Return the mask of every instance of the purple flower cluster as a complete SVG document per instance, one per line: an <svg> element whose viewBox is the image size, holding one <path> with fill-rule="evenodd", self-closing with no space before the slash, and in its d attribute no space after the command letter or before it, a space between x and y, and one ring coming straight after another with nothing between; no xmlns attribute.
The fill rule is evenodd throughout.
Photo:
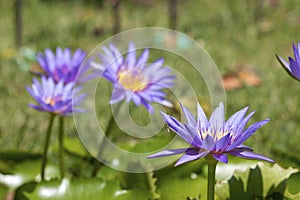
<svg viewBox="0 0 300 200"><path fill-rule="evenodd" d="M74 88L76 79L78 75L80 67L82 63L86 56L86 53L80 49L77 49L73 55L71 54L71 50L67 48L68 49L63 50L58 47L55 53L48 49L44 50L44 54L40 52L38 53L37 60L39 64L46 74L41 74L41 84L37 79L33 79L31 87L27 86L26 88L33 98L37 103L37 105L31 103L29 106L37 110L51 113L64 116L72 114L74 112L80 112L83 110L75 108L75 106L79 106L81 101L84 99L85 94L79 94L81 88ZM71 98L74 96L74 99Z"/></svg>

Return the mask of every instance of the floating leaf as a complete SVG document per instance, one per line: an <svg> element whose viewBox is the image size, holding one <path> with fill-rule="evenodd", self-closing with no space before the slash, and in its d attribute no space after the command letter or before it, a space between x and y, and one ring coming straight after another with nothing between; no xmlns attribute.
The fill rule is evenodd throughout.
<svg viewBox="0 0 300 200"><path fill-rule="evenodd" d="M206 197L207 179L202 175L202 171L203 167L202 166L204 162L201 160L189 163L176 167L171 165L163 169L159 170L154 173L157 178L157 191L160 195L160 199L166 200L181 199L191 198L190 199L196 198L196 200L199 196Z"/></svg>
<svg viewBox="0 0 300 200"><path fill-rule="evenodd" d="M245 170L239 170L237 169L231 179L228 180L218 181L216 185L216 193L219 199L240 199L241 196L246 199L252 199L275 198L279 197L282 198L286 195L285 191L286 187L286 181L290 176L292 174L298 171L298 170L291 168L286 169L282 168L277 164L270 167L261 162L259 162L254 168L250 166Z"/></svg>
<svg viewBox="0 0 300 200"><path fill-rule="evenodd" d="M76 136L76 138L74 137L65 137L64 140L64 147L68 152L78 155L82 157L87 157L88 155L87 151L86 150L83 146L82 144Z"/></svg>
<svg viewBox="0 0 300 200"><path fill-rule="evenodd" d="M7 195L9 191L9 189L5 186L1 184L0 185L0 199L5 199L5 198Z"/></svg>
<svg viewBox="0 0 300 200"><path fill-rule="evenodd" d="M91 199L89 200L98 199L124 200L138 199L142 199L141 200L149 198L148 194L144 191L137 188L131 190L127 190L121 189L118 182L116 181L105 182L101 179L97 178L90 178L86 179L64 179L61 181L55 180L49 181L45 181L38 183L35 189L32 193L26 193L26 196L31 200L49 199L61 200L74 200Z"/></svg>
<svg viewBox="0 0 300 200"><path fill-rule="evenodd" d="M1 165L0 172L0 183L4 185L13 190L25 183L29 181L33 181L39 179L41 164L41 154L36 154L25 152L0 152L0 161L6 162L6 165ZM53 165L48 164L46 168L46 173L45 175L47 179L55 178L59 176L58 167Z"/></svg>
<svg viewBox="0 0 300 200"><path fill-rule="evenodd" d="M30 152L16 151L7 151L3 152L0 152L0 160L12 162L17 162L30 159L36 159L41 158L41 154L34 153Z"/></svg>
<svg viewBox="0 0 300 200"><path fill-rule="evenodd" d="M287 189L286 193L288 197L290 197L292 199L299 200L300 198L300 172L297 173L293 174L292 174L287 181L287 186L286 184Z"/></svg>

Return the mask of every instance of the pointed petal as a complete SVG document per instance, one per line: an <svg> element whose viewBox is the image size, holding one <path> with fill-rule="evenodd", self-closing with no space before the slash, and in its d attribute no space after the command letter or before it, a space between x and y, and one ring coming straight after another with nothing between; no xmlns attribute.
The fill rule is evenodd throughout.
<svg viewBox="0 0 300 200"><path fill-rule="evenodd" d="M195 126L197 125L194 117L190 111L180 103L181 108L184 114L188 124L193 127L197 127Z"/></svg>
<svg viewBox="0 0 300 200"><path fill-rule="evenodd" d="M232 127L236 127L238 125L245 115L248 109L248 107L244 108L234 114L225 122L224 129L227 130L228 130L228 128Z"/></svg>
<svg viewBox="0 0 300 200"><path fill-rule="evenodd" d="M190 148L184 148L180 149L176 149L168 150L164 150L160 152L153 154L147 157L148 158L154 158L168 156L179 154L180 154L187 151Z"/></svg>
<svg viewBox="0 0 300 200"><path fill-rule="evenodd" d="M187 150L185 154L176 162L175 166L177 166L190 161L196 160L200 158L204 157L210 152L201 150L200 151L197 149L190 149L188 150Z"/></svg>
<svg viewBox="0 0 300 200"><path fill-rule="evenodd" d="M211 116L209 121L210 125L210 128L212 133L216 133L220 131L219 130L223 127L224 121L224 107L223 103L220 103L218 107L214 110Z"/></svg>
<svg viewBox="0 0 300 200"><path fill-rule="evenodd" d="M115 87L115 88L112 93L112 98L111 96L110 104L114 104L124 99L125 98L124 91L121 90Z"/></svg>
<svg viewBox="0 0 300 200"><path fill-rule="evenodd" d="M297 48L298 44L297 47L294 43L293 45L293 49L294 55L296 62L299 62L300 61L300 57L299 52Z"/></svg>
<svg viewBox="0 0 300 200"><path fill-rule="evenodd" d="M212 151L213 150L215 146L215 142L212 136L208 135L207 135L203 141L202 146L203 148L209 151Z"/></svg>
<svg viewBox="0 0 300 200"><path fill-rule="evenodd" d="M229 150L231 150L235 148L240 145L245 141L252 135L256 132L257 128L258 129L270 121L269 119L265 119L267 120L263 120L259 122L257 122L248 127L242 134L243 135L239 135L236 139L236 141L232 143L228 149Z"/></svg>
<svg viewBox="0 0 300 200"><path fill-rule="evenodd" d="M271 162L276 162L271 159L259 154L254 153L254 152L245 151L239 152L241 151L233 151L235 150L228 152L230 154L238 157L250 159L254 159L266 161Z"/></svg>
<svg viewBox="0 0 300 200"><path fill-rule="evenodd" d="M228 163L228 156L225 154L213 154L213 157L217 160L223 163Z"/></svg>
<svg viewBox="0 0 300 200"><path fill-rule="evenodd" d="M142 54L137 61L136 66L140 67L144 67L147 61L149 52L149 49L148 48L144 50Z"/></svg>
<svg viewBox="0 0 300 200"><path fill-rule="evenodd" d="M128 53L126 58L126 62L130 68L134 67L134 65L136 61L136 50L133 42L132 41L129 45L128 49Z"/></svg>
<svg viewBox="0 0 300 200"><path fill-rule="evenodd" d="M229 145L229 141L230 143L231 138L230 134L228 134L224 136L216 142L216 151L220 151L225 150Z"/></svg>
<svg viewBox="0 0 300 200"><path fill-rule="evenodd" d="M197 127L202 130L206 130L208 125L208 121L206 116L200 104L197 102Z"/></svg>
<svg viewBox="0 0 300 200"><path fill-rule="evenodd" d="M278 55L276 55L277 60L278 60L283 67L288 71L289 74L291 70L288 62L286 62L283 58Z"/></svg>
<svg viewBox="0 0 300 200"><path fill-rule="evenodd" d="M175 118L162 112L161 113L161 114L165 122L168 124L169 128L171 128L172 131L176 132L181 128L183 128L183 124L182 124Z"/></svg>

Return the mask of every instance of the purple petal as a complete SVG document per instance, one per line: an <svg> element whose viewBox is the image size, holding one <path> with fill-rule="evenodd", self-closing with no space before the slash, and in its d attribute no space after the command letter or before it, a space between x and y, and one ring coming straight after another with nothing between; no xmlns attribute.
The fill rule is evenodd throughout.
<svg viewBox="0 0 300 200"><path fill-rule="evenodd" d="M276 162L271 159L259 154L254 153L254 152L245 151L239 152L241 151L233 151L235 150L228 152L230 154L238 157L250 159L254 159L266 161L271 162Z"/></svg>
<svg viewBox="0 0 300 200"><path fill-rule="evenodd" d="M149 49L148 48L144 50L142 54L139 58L136 64L136 66L140 67L144 67L147 61L149 52Z"/></svg>
<svg viewBox="0 0 300 200"><path fill-rule="evenodd" d="M209 152L210 151L195 149L190 149L188 150L187 150L185 154L176 162L175 166L177 166L190 161L196 160L200 158L205 157Z"/></svg>
<svg viewBox="0 0 300 200"><path fill-rule="evenodd" d="M112 53L115 60L113 61L115 62L120 66L123 62L123 58L121 54L117 48L112 44L110 44L109 47L110 48Z"/></svg>
<svg viewBox="0 0 300 200"><path fill-rule="evenodd" d="M114 104L124 99L125 98L124 91L115 87L112 93L112 98L111 96L110 104Z"/></svg>
<svg viewBox="0 0 300 200"><path fill-rule="evenodd" d="M195 130L195 127L191 127L190 125L186 124L184 126L189 137L190 142L188 143L195 147L201 148L202 146L202 141L199 136L197 132L197 130Z"/></svg>
<svg viewBox="0 0 300 200"><path fill-rule="evenodd" d="M240 145L236 147L235 150L244 151L253 151L253 149L245 145Z"/></svg>
<svg viewBox="0 0 300 200"><path fill-rule="evenodd" d="M242 134L243 135L239 135L236 139L236 141L232 143L228 149L229 150L233 149L238 146L242 144L245 141L252 135L256 132L257 128L258 129L270 121L269 119L265 119L267 120L263 120L259 122L257 122L248 127Z"/></svg>
<svg viewBox="0 0 300 200"><path fill-rule="evenodd" d="M300 60L293 60L293 59L289 57L290 65L291 73L295 78L300 79Z"/></svg>
<svg viewBox="0 0 300 200"><path fill-rule="evenodd" d="M238 125L237 123L237 127L236 132L239 133L242 131L252 116L254 115L255 111L252 112L245 117Z"/></svg>
<svg viewBox="0 0 300 200"><path fill-rule="evenodd" d="M134 92L131 97L131 98L136 105L139 106L141 103L141 99L138 95L137 96Z"/></svg>
<svg viewBox="0 0 300 200"><path fill-rule="evenodd" d="M172 130L175 132L179 131L178 130L183 128L183 125L175 118L162 112L161 113L161 114L164 120L168 125L171 129Z"/></svg>
<svg viewBox="0 0 300 200"><path fill-rule="evenodd" d="M230 140L231 142L231 138L230 134L226 134L228 135L223 136L221 139L216 142L216 151L220 151L225 150L228 145L229 147Z"/></svg>
<svg viewBox="0 0 300 200"><path fill-rule="evenodd" d="M228 128L232 127L236 127L238 125L245 115L248 109L248 107L245 108L237 112L233 115L225 122L224 126L224 130L228 130Z"/></svg>
<svg viewBox="0 0 300 200"><path fill-rule="evenodd" d="M289 63L287 62L281 57L277 55L276 56L278 60L285 69L290 72L291 71Z"/></svg>
<svg viewBox="0 0 300 200"><path fill-rule="evenodd" d="M134 44L132 42L129 44L128 53L126 58L126 62L131 69L132 66L133 68L136 61L136 50Z"/></svg>
<svg viewBox="0 0 300 200"><path fill-rule="evenodd" d="M217 160L224 163L228 163L228 156L225 154L213 154L213 157Z"/></svg>
<svg viewBox="0 0 300 200"><path fill-rule="evenodd" d="M300 62L300 58L298 49L297 48L297 47L299 44L296 46L294 43L293 45L293 49L294 55L296 62Z"/></svg>
<svg viewBox="0 0 300 200"><path fill-rule="evenodd" d="M197 125L194 117L190 111L180 103L181 108L189 125L193 127L197 127L195 126Z"/></svg>
<svg viewBox="0 0 300 200"><path fill-rule="evenodd" d="M197 127L202 130L207 130L208 122L207 118L200 104L197 101L197 123L198 123Z"/></svg>
<svg viewBox="0 0 300 200"><path fill-rule="evenodd" d="M203 141L202 146L203 148L209 151L212 151L213 150L215 146L215 142L212 136L208 135L207 135Z"/></svg>
<svg viewBox="0 0 300 200"><path fill-rule="evenodd" d="M190 148L183 148L181 149L176 149L168 150L164 150L162 151L149 156L146 158L154 158L168 156L179 154L180 154L187 151Z"/></svg>
<svg viewBox="0 0 300 200"><path fill-rule="evenodd" d="M210 127L209 127L212 133L216 133L220 131L220 130L223 126L224 122L224 107L223 103L220 103L218 107L214 110L211 116L209 121Z"/></svg>

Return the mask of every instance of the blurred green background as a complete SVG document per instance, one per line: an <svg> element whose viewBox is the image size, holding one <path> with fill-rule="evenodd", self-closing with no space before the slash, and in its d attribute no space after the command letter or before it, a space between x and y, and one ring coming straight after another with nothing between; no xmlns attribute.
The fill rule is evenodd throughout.
<svg viewBox="0 0 300 200"><path fill-rule="evenodd" d="M277 161L283 167L291 166L300 167L300 116L299 101L300 83L289 77L276 60L275 53L279 54L285 59L292 54L292 43L299 42L300 18L300 2L296 0L256 0L248 1L218 0L214 1L198 0L178 1L176 30L184 33L196 40L203 45L217 65L222 74L232 73L244 68L252 72L260 79L261 83L257 86L245 84L239 89L227 91L226 96L227 116L248 105L257 112L249 123L271 117L270 123L263 127L252 137L246 143L254 148L256 152L261 153ZM113 2L108 0L74 0L23 0L22 19L22 35L21 48L17 49L15 43L15 12L14 1L0 0L0 7L0 151L7 151L16 149L34 152L41 152L48 116L27 107L32 100L24 87L31 83L32 75L27 71L33 62L27 57L31 57L29 49L35 51L42 51L46 48L69 47L73 49L81 48L89 52L99 43L113 34L114 21L113 16ZM140 27L161 27L170 28L168 0L121 0L120 7L120 31ZM70 137L78 137L71 118L69 117L67 133ZM198 94L198 98L208 104L207 97Z"/></svg>

